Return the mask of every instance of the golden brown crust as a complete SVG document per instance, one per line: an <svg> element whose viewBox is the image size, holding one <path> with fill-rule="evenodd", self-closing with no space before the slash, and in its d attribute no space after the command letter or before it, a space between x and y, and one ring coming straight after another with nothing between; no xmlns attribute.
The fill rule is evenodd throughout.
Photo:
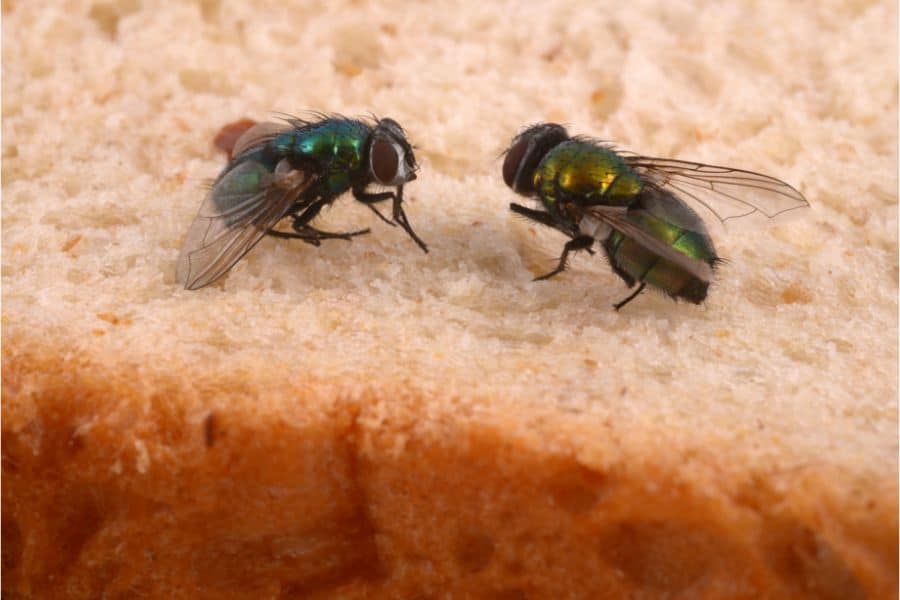
<svg viewBox="0 0 900 600"><path fill-rule="evenodd" d="M893 597L897 586L897 83L873 57L896 56L896 2L791 3L616 3L555 0L509 15L511 3L262 2L68 0L64 2L4 2L2 127L3 597L388 597L616 597ZM497 157L520 128L537 120L565 123L571 132L610 139L623 150L731 165L783 178L808 196L812 210L769 228L712 233L727 262L701 308L646 292L619 313L610 307L628 294L601 254L575 256L567 273L539 285L530 280L557 263L563 236L514 217ZM225 158L211 143L222 126L244 115L263 122L306 109L391 116L406 128L423 168L404 194L410 221L432 250L426 255L346 193L314 224L327 232L371 228L371 235L312 246L265 238L212 287L189 293L175 283L178 252L205 193L202 182L221 171Z"/></svg>
<svg viewBox="0 0 900 600"><path fill-rule="evenodd" d="M897 491L895 482L818 468L763 473L719 461L695 448L694 465L636 453L625 443L607 447L606 464L577 447L581 436L562 421L524 427L497 425L491 417L467 420L450 406L400 394L324 402L288 385L264 392L237 381L180 381L147 371L109 372L86 357L61 362L7 351L3 366L3 590L33 597L84 597L142 595L148 597L426 597L451 590L463 597L540 598L568 591L576 597L625 597L630 593L692 597L890 598L897 586Z"/></svg>

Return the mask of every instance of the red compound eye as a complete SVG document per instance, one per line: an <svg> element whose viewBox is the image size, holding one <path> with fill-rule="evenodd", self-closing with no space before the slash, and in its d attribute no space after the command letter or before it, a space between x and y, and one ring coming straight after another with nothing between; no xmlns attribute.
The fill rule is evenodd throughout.
<svg viewBox="0 0 900 600"><path fill-rule="evenodd" d="M376 139L372 145L370 162L372 172L378 182L385 185L392 183L397 176L399 164L399 157L395 148L391 143L382 139Z"/></svg>
<svg viewBox="0 0 900 600"><path fill-rule="evenodd" d="M514 188L515 178L529 145L529 138L523 138L508 151L503 166L503 177L505 182L509 187Z"/></svg>

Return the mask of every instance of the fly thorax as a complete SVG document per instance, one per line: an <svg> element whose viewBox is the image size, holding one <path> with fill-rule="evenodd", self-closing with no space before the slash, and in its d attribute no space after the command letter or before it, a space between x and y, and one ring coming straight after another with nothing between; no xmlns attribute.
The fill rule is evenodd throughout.
<svg viewBox="0 0 900 600"><path fill-rule="evenodd" d="M556 190L553 183L555 174L552 170L549 174L547 169L540 169L535 172L533 179L533 187L541 201L548 209L556 204Z"/></svg>
<svg viewBox="0 0 900 600"><path fill-rule="evenodd" d="M610 199L610 204L630 204L637 195L642 189L643 185L641 181L631 169L619 173L617 177L610 183L607 194Z"/></svg>

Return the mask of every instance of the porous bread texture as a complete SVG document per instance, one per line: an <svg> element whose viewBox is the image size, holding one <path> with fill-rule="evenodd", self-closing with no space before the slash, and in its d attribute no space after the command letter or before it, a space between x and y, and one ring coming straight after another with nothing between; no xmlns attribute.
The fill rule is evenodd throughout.
<svg viewBox="0 0 900 600"><path fill-rule="evenodd" d="M543 597L890 598L897 590L897 14L891 2L708 4L552 2L543 3L191 2L73 2L3 2L2 177L3 591L13 597ZM767 229L712 230L718 251L728 259L701 308L647 292L618 314L609 307L628 293L600 256L576 255L568 272L543 284L530 279L551 268L564 240L511 216L497 156L522 125L548 119L642 153L750 168L787 180L803 191L813 206L806 214ZM194 293L178 289L173 276L180 242L203 197L202 182L222 169L223 157L210 143L220 127L243 117L268 120L270 112L308 109L395 117L406 128L423 169L406 191L409 220L432 251L426 256L404 235L345 197L323 217L323 229L373 228L372 235L320 248L266 238L219 283Z"/></svg>

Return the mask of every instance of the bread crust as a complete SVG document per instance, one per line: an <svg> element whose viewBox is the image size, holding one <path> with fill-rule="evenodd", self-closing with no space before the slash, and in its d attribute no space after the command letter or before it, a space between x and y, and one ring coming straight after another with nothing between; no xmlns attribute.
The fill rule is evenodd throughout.
<svg viewBox="0 0 900 600"><path fill-rule="evenodd" d="M897 92L883 57L897 57L897 2L590 2L483 2L67 0L59 2L2 1L2 436L3 598L657 598L892 598L897 590ZM710 231L724 262L702 307L646 292L619 313L611 308L628 293L600 253L571 256L570 270L548 282L531 282L557 264L564 236L515 218L499 155L522 126L549 120L631 151L749 169L784 179L807 195L812 209L768 229ZM432 251L427 255L348 194L314 222L325 232L371 228L371 235L311 245L267 237L214 284L194 293L176 284L176 261L191 221L226 157L212 142L222 126L245 117L264 122L309 110L394 118L405 127L423 169L403 193L410 220ZM712 229L716 218L695 206Z"/></svg>
<svg viewBox="0 0 900 600"><path fill-rule="evenodd" d="M114 597L137 594L148 597L423 597L453 593L459 597L539 598L565 593L572 597L889 598L897 587L897 485L889 472L861 475L822 465L779 472L720 458L702 448L671 448L668 454L645 450L654 432L628 432L617 427L581 429L577 420L471 417L450 402L438 403L401 386L363 395L322 394L282 381L266 390L238 378L199 381L121 365L114 371L86 356L64 359L12 350L5 345L3 367L3 592L26 597Z"/></svg>

